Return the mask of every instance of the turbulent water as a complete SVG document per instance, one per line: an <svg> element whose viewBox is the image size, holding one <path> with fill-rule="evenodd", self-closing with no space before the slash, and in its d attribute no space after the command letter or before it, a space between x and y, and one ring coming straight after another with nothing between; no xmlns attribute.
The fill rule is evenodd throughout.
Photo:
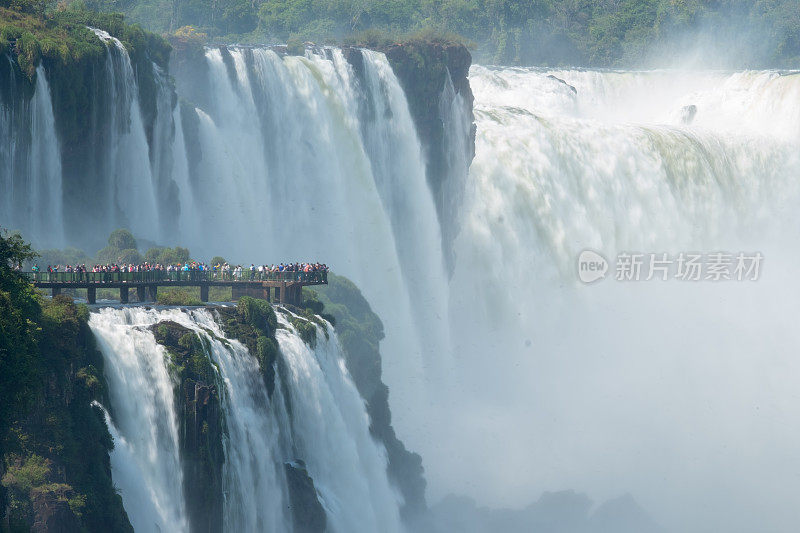
<svg viewBox="0 0 800 533"><path fill-rule="evenodd" d="M238 340L226 339L211 311L158 310L139 308L107 309L91 314L90 326L97 337L106 363L106 375L112 395L107 417L116 444L111 456L113 479L123 499L126 510L136 531L188 531L174 395L175 379L170 373L166 350L158 344L149 328L161 321L171 320L197 333L205 343L208 356L216 368L225 426L223 480L223 526L226 531L292 531L283 463L302 459L315 483L331 531L348 532L399 531L399 500L387 477L385 450L371 438L364 403L347 373L333 328L318 329L318 347L312 351L297 335L288 321L281 319L278 341L287 372L277 372L276 394L269 400L257 361Z"/></svg>
<svg viewBox="0 0 800 533"><path fill-rule="evenodd" d="M461 232L455 249L458 259L450 288L455 350L462 356L451 402L430 425L451 420L449 445L470 442L456 455L440 442L422 449L430 469L438 468L447 485L432 488L443 493L462 482L479 501L522 506L543 490L577 488L600 500L629 492L663 525L673 531L793 531L800 521L792 496L800 487L797 418L800 407L793 382L800 368L794 351L800 340L792 318L798 311L797 248L798 173L800 166L800 75L771 72L713 73L552 71L475 67L469 77L476 96L477 148L466 189ZM759 282L619 282L611 278L586 287L577 280L577 254L588 247L613 260L619 252L761 252L765 257ZM682 110L693 104L697 109L693 122L684 124Z"/></svg>
<svg viewBox="0 0 800 533"><path fill-rule="evenodd" d="M800 158L800 74L775 72L612 72L473 67L470 74L477 126L476 154L468 173L466 101L447 80L439 105L450 178L433 198L426 180L424 154L401 87L383 54L363 52L364 68L358 76L339 49L309 50L305 57L283 57L266 48L208 48L188 93L173 99L169 77L156 69L156 120L145 124L129 56L119 42L98 31L109 51L97 95L104 117L92 131L100 157L84 173L99 193L76 202L74 178L61 160L46 73L39 68L33 99L0 108L0 224L21 229L39 245L102 246L88 240L125 224L145 240L189 246L198 258L220 254L234 261L321 260L356 282L384 322L387 336L381 347L398 436L423 456L432 502L450 492L465 493L491 506L523 506L546 490L577 489L600 501L629 492L663 525L673 531L794 531L800 522L793 496L800 488L798 410L793 378L800 370L793 348L798 345L797 217ZM300 436L294 443L319 475L319 489L338 529L351 530L353 524L394 524L393 493L379 482L380 450L350 434L365 423L331 344L310 352L292 335L281 339L299 366L277 390L277 406L257 394L225 397L227 409L249 418L228 420L241 449L228 448L228 479L236 505L227 507L225 521L245 530L258 523L279 529L286 518L276 508L257 515L242 513L248 502L282 492L278 463L286 458L286 443L264 439L273 424L288 423L280 398L314 399L306 415L327 432L343 466L339 472L326 472L325 452ZM139 381L161 384L143 393L150 407L127 414L114 404L115 478L143 523L178 530L187 526L175 472L174 414L164 394L168 379L151 336L133 324L151 324L161 312L193 329L216 328L209 316L168 311L105 311L92 319L99 336L128 335L131 379L119 384L120 393ZM618 282L611 278L586 287L576 280L576 259L587 247L613 260L618 253L760 252L766 257L759 282ZM253 366L234 344L213 350L222 379L244 391ZM90 200L96 202L96 225L92 232L80 222ZM153 427L147 435L132 435L121 415ZM371 502L351 515L344 494ZM254 468L247 446L269 449ZM444 270L443 238L452 252L451 273ZM331 394L335 396L340 415L326 413Z"/></svg>

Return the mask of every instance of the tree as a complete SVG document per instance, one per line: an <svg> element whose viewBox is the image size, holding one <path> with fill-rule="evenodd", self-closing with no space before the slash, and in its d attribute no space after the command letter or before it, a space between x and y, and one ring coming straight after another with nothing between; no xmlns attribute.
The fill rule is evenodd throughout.
<svg viewBox="0 0 800 533"><path fill-rule="evenodd" d="M183 264L189 261L190 253L187 248L177 246L173 248L163 248L158 258L157 262L163 265L168 265Z"/></svg>
<svg viewBox="0 0 800 533"><path fill-rule="evenodd" d="M138 248L137 241L129 230L125 229L117 229L111 233L108 239L109 246L118 249L116 250L136 249Z"/></svg>
<svg viewBox="0 0 800 533"><path fill-rule="evenodd" d="M219 256L216 256L211 259L210 266L223 265L227 263L227 262L223 257Z"/></svg>
<svg viewBox="0 0 800 533"><path fill-rule="evenodd" d="M0 229L0 268L5 267L13 267L18 266L31 259L38 257L38 253L34 252L30 244L24 241L19 233L8 233L6 230Z"/></svg>
<svg viewBox="0 0 800 533"><path fill-rule="evenodd" d="M0 229L0 449L7 430L10 419L20 406L31 399L31 393L37 382L36 364L37 350L36 332L38 320L41 314L38 298L33 288L13 267L37 256L29 244L23 241L19 234L10 234Z"/></svg>
<svg viewBox="0 0 800 533"><path fill-rule="evenodd" d="M144 257L144 261L148 263L153 264L160 263L160 259L163 253L166 248L162 247L152 247L145 252Z"/></svg>
<svg viewBox="0 0 800 533"><path fill-rule="evenodd" d="M135 249L125 249L120 251L116 261L123 264L140 264L143 262L141 254Z"/></svg>

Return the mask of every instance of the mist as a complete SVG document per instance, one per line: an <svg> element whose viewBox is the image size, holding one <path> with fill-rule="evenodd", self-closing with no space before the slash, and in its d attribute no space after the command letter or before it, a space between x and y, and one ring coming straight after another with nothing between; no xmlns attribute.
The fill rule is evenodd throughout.
<svg viewBox="0 0 800 533"><path fill-rule="evenodd" d="M590 498L592 508L628 494L654 523L668 531L793 531L800 520L792 495L798 490L798 407L793 375L800 369L794 351L800 338L794 325L800 288L797 276L798 126L799 76L765 72L740 73L659 71L638 73L472 67L471 82L476 96L477 148L465 194L462 231L456 243L457 268L451 282L451 328L456 361L447 388L437 383L422 427L402 429L425 458L432 501L455 492L490 507L524 509L548 492L572 489ZM670 253L717 250L762 252L763 276L757 281L616 281L613 263L619 252ZM598 250L613 264L606 279L587 286L577 279L577 256L584 249ZM681 121L681 109L696 104L698 112L690 126ZM625 530L618 522L607 531ZM585 530L607 530L584 524Z"/></svg>

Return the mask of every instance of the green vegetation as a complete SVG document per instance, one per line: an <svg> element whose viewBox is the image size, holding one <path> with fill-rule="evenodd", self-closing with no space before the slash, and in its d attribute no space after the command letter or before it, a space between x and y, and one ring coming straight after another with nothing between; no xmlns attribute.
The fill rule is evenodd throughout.
<svg viewBox="0 0 800 533"><path fill-rule="evenodd" d="M0 0L0 53L11 51L17 55L20 68L32 78L36 67L43 59L54 65L65 66L88 60L101 60L105 53L105 46L87 26L91 26L105 30L125 43L135 63L139 60L151 60L164 67L168 61L170 46L165 40L135 25L125 25L123 14L99 13L87 9L82 2L61 3L53 10L48 2L33 0Z"/></svg>
<svg viewBox="0 0 800 533"><path fill-rule="evenodd" d="M270 396L274 390L275 366L279 351L275 333L278 327L277 317L271 304L266 301L245 296L239 299L236 309L226 308L217 308L219 321L227 337L237 339L248 348L249 352L255 356L259 362L263 378Z"/></svg>
<svg viewBox="0 0 800 533"><path fill-rule="evenodd" d="M162 289L158 294L157 299L157 303L162 305L183 306L199 306L204 305L202 301L186 290L180 289Z"/></svg>
<svg viewBox="0 0 800 533"><path fill-rule="evenodd" d="M225 429L218 391L218 371L211 359L207 340L188 328L170 320L154 325L152 329L156 341L165 347L170 358L171 371L175 379L175 398L180 426L180 442L185 469L184 486L192 529L196 531L222 531L222 467L224 462L223 439Z"/></svg>
<svg viewBox="0 0 800 533"><path fill-rule="evenodd" d="M89 267L96 264L140 264L144 262L166 265L184 264L191 261L189 249L180 246L172 247L155 246L150 248L142 254L139 248L140 244L130 231L126 229L117 229L110 234L107 246L96 252L93 257L82 250L70 247L62 250L52 249L37 251L38 258L35 262L44 270L49 265L76 265L85 264Z"/></svg>
<svg viewBox="0 0 800 533"><path fill-rule="evenodd" d="M152 264L173 265L184 264L190 261L190 251L186 248L177 246L172 248L168 247L158 247L150 248L144 255L144 260Z"/></svg>
<svg viewBox="0 0 800 533"><path fill-rule="evenodd" d="M51 300L42 298L10 267L32 259L32 250L19 236L0 233L0 523L8 523L12 530L29 530L34 517L33 500L53 511L65 528L72 530L112 531L132 531L120 499L112 486L108 451L114 446L101 413L91 405L94 400L107 404L102 360L88 326L88 308L74 304L70 298L62 295Z"/></svg>
<svg viewBox="0 0 800 533"><path fill-rule="evenodd" d="M122 11L131 19L156 32L175 32L183 42L207 35L215 41L249 41L286 42L296 49L306 40L321 42L389 43L415 36L427 39L434 35L445 36L449 40L459 40L457 34L477 44L477 54L480 62L539 64L577 64L585 66L640 65L649 54L659 50L674 52L676 47L697 45L699 36L706 36L701 53L707 53L713 44L718 52L731 51L729 58L754 64L785 66L800 64L800 11L795 0L445 0L435 2L424 0L90 0L87 5L102 11Z"/></svg>
<svg viewBox="0 0 800 533"><path fill-rule="evenodd" d="M111 233L108 239L108 245L116 249L122 250L131 249L137 249L138 247L137 242L132 233L126 229L117 229Z"/></svg>
<svg viewBox="0 0 800 533"><path fill-rule="evenodd" d="M391 415L388 402L389 389L381 380L381 358L378 345L384 336L383 326L378 316L374 313L356 285L346 278L329 273L327 285L303 289L305 317L312 313L322 316L333 323L342 348L347 368L360 394L366 403L371 422L370 431L374 438L384 443L389 460L388 471L403 494L405 503L402 509L404 516L411 517L425 509L424 495L426 483L423 476L421 457L417 454L408 451L397 437L391 424Z"/></svg>

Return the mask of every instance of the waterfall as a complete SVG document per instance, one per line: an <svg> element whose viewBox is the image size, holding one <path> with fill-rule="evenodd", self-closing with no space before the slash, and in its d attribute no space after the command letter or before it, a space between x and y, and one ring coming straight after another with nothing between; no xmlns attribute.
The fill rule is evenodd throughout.
<svg viewBox="0 0 800 533"><path fill-rule="evenodd" d="M790 497L798 487L794 387L798 286L796 281L800 148L800 74L774 71L723 72L554 70L473 66L470 74L477 125L476 152L466 180L461 180L471 156L465 99L447 78L438 105L444 128L446 179L434 198L426 183L424 155L402 89L383 54L357 50L364 67L355 68L338 48L309 49L304 56L283 56L266 47L207 47L191 80L172 82L153 65L156 101L148 106L123 43L97 29L108 53L94 86L96 104L84 159L64 156L45 66L27 86L11 59L0 57L0 225L20 229L39 246L76 245L95 251L98 237L122 225L159 244L188 246L197 260L220 254L234 262L320 260L355 281L386 326L381 351L397 434L424 457L432 500L460 488L486 505L523 505L541 491L573 487L603 500L630 491L659 521L678 531L763 529L757 518L770 516L769 529L783 531L800 520ZM337 370L336 343L309 350L286 325L279 335L286 360L270 402L261 393L224 395L225 409L243 416L227 420L228 524L279 528L288 519L277 512L245 513L253 501L284 490L280 465L302 452L335 528L394 523L393 495L379 475L383 451L372 449L346 375ZM134 380L118 379L121 388L160 383L139 392L149 409L106 406L118 447L114 453L115 479L142 527L186 528L187 521L174 474L179 463L165 364L145 327L167 316L203 336L227 390L253 388L253 363L235 342L223 343L210 315L173 311L99 313L92 321L102 339L100 317L111 317L143 354L128 355ZM613 260L619 252L761 252L766 258L764 278L756 283L578 283L575 273L576 256L587 247ZM304 423L315 418L346 467L334 469ZM138 435L133 418L159 420L153 432ZM110 382L116 360L124 353L106 342ZM233 442L248 442L266 451L256 459ZM314 411L324 397L336 410ZM263 439L272 430L292 438ZM349 497L367 494L360 508Z"/></svg>
<svg viewBox="0 0 800 533"><path fill-rule="evenodd" d="M155 240L160 236L160 211L157 207L155 185L151 168L148 144L142 121L137 84L129 55L123 44L103 30L91 29L106 44L108 51L106 55L106 101L110 103L107 124L110 134L102 168L105 174L104 184L107 188L105 201L111 209L110 218L104 222L105 226L127 227L137 235Z"/></svg>
<svg viewBox="0 0 800 533"><path fill-rule="evenodd" d="M229 258L251 258L254 242L276 262L299 257L324 261L356 282L385 322L391 324L384 344L386 380L392 389L415 387L408 397L417 397L425 365L435 368L449 351L448 344L446 280L434 205L427 187L421 150L402 91L384 56L364 51L365 79L360 81L338 48L299 57L281 57L269 48L207 48L206 53L208 102L184 114L179 135L197 139L202 161L188 160L193 190L181 194L192 195L193 209L181 209L181 224L187 245L201 254L221 254ZM410 404L398 410L398 418L412 417L414 407ZM369 112L361 113L365 101L375 105Z"/></svg>
<svg viewBox="0 0 800 533"><path fill-rule="evenodd" d="M56 133L50 91L45 72L41 66L37 68L33 95L30 102L25 102L21 93L14 94L21 86L8 57L4 56L0 61L7 62L12 66L9 72L10 97L8 101L0 100L0 191L4 192L0 201L0 225L23 231L25 235L39 243L54 246L63 242L62 191L59 145Z"/></svg>
<svg viewBox="0 0 800 533"><path fill-rule="evenodd" d="M158 344L150 328L162 321L172 321L194 332L203 340L208 356L217 371L225 427L224 446L224 531L291 531L287 511L289 498L282 463L303 460L327 515L329 531L399 531L399 499L387 478L386 450L371 438L365 406L346 370L335 333L330 325L319 329L317 349L307 347L284 317L277 337L282 356L274 400L269 399L258 362L238 340L226 338L211 310L143 309L107 309L91 314L90 323L106 362L106 375L112 395L106 418L115 441L112 457L112 474L135 530L184 531L189 527L182 485L181 461L175 409L174 386L165 349Z"/></svg>
<svg viewBox="0 0 800 533"><path fill-rule="evenodd" d="M335 531L371 532L376 531L401 532L398 510L400 499L388 481L386 474L387 459L385 449L377 445L369 433L369 420L364 410L363 401L348 375L333 328L326 324L324 330L317 325L317 347L312 351L293 330L291 324L281 315L279 319L284 329L278 331L277 337L288 368L282 378L279 393L288 398L292 407L291 417L284 411L283 428L291 427L294 435L293 446L308 466L329 516L331 528Z"/></svg>
<svg viewBox="0 0 800 533"><path fill-rule="evenodd" d="M113 417L106 417L116 444L111 456L113 479L122 496L126 511L136 532L188 531L188 520L184 502L177 417L166 353L146 328L158 320L157 312L141 308L113 309L107 308L91 315L90 326L97 339L105 361L105 373L109 386Z"/></svg>
<svg viewBox="0 0 800 533"><path fill-rule="evenodd" d="M800 369L793 348L800 340L790 317L798 312L797 246L798 173L800 169L800 75L774 72L605 72L473 67L469 77L476 97L477 147L465 193L450 295L457 362L453 387L427 415L426 427L448 427L431 438L406 439L425 456L432 498L471 482L470 495L489 505L523 505L541 491L570 487L601 500L629 492L671 531L792 531L800 519L788 495L797 491L800 465L793 451L800 442L793 420L799 411L792 379ZM576 279L577 255L588 247L613 261L619 252L760 251L765 257L764 277L757 282L618 282L612 278L587 287ZM681 113L687 106L696 105L695 119L686 125ZM461 444L459 456L448 452Z"/></svg>
<svg viewBox="0 0 800 533"><path fill-rule="evenodd" d="M125 226L144 242L187 246L198 260L217 254L238 262L322 261L356 282L386 325L384 372L391 389L422 403L402 402L395 416L413 426L413 412L428 402L422 397L429 375L446 374L450 352L447 283L442 238L434 202L428 186L423 151L402 89L384 54L365 51L350 51L361 56L357 73L339 48L308 50L305 56L281 56L267 47L207 47L193 87L174 86L157 65L134 64L122 42L101 29L92 29L106 47L106 57L91 79L92 108L76 122L87 127L70 140L58 166L58 140L46 104L49 98L41 75L31 104L21 95L17 107L3 116L0 151L3 166L15 168L14 180L3 176L1 225L22 229L37 247L70 245L82 248L90 255L103 246L103 235ZM20 151L19 132L32 117L49 128L49 133L37 129L33 149ZM28 179L32 170L18 170L21 162L41 170L42 180ZM21 186L31 188L30 197L18 202ZM443 111L449 118L453 98L447 96ZM32 223L44 220L52 225L39 231ZM35 158L34 151L49 151L46 158ZM32 216L45 208L50 217Z"/></svg>

